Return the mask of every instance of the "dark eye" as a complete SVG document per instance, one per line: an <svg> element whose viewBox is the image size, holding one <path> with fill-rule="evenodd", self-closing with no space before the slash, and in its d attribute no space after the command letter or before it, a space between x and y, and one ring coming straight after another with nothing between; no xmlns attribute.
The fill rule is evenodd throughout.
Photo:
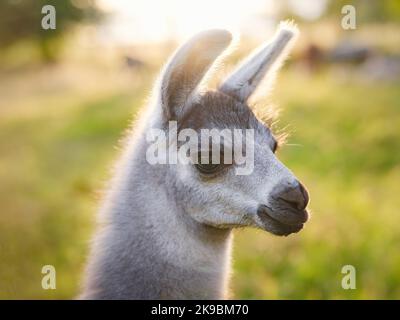
<svg viewBox="0 0 400 320"><path fill-rule="evenodd" d="M210 151L209 159L202 159L201 155L199 152L198 158L198 162L195 166L197 170L201 173L205 175L209 175L214 174L218 172L224 168L224 159L222 153L220 156L219 163L214 163L216 164L211 163L212 159L211 153Z"/></svg>
<svg viewBox="0 0 400 320"><path fill-rule="evenodd" d="M199 164L201 163L197 164L196 165L197 170L201 172L203 174L213 174L217 172L221 169L222 169L222 165L220 164Z"/></svg>
<svg viewBox="0 0 400 320"><path fill-rule="evenodd" d="M278 144L277 141L274 140L272 150L274 154L276 152L278 148Z"/></svg>

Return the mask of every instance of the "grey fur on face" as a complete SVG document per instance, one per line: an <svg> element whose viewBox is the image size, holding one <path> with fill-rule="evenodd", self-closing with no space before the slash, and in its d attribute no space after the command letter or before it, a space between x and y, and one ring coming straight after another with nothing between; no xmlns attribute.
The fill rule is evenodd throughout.
<svg viewBox="0 0 400 320"><path fill-rule="evenodd" d="M300 230L308 217L306 209L308 198L307 192L290 171L274 155L276 141L269 128L256 117L247 102L262 81L277 70L298 30L292 24L281 24L276 36L271 43L243 63L238 70L221 85L219 90L199 93L205 78L232 41L230 33L223 30L211 30L198 34L177 50L165 67L155 88L154 101L141 121L141 125L129 139L100 212L100 225L94 239L85 276L81 298L88 299L220 299L228 297L232 228L249 226L262 229L277 235L288 235ZM144 135L151 127L167 130L169 121L177 121L179 130L190 128L197 131L206 128L254 129L255 133L252 143L254 147L254 172L247 176L234 175L233 164L211 175L200 172L198 167L191 164L149 164L145 156L148 145Z"/></svg>

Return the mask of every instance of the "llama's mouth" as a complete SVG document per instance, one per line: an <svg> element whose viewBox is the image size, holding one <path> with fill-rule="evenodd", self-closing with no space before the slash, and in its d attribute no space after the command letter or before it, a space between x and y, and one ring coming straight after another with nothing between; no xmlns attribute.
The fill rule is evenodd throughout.
<svg viewBox="0 0 400 320"><path fill-rule="evenodd" d="M272 210L264 205L260 205L257 211L257 215L261 222L261 228L275 235L282 236L287 236L293 233L299 232L303 227L308 218L308 214L306 210L300 214L298 220L290 219L286 219L284 214L282 214L279 219L275 213L272 217Z"/></svg>

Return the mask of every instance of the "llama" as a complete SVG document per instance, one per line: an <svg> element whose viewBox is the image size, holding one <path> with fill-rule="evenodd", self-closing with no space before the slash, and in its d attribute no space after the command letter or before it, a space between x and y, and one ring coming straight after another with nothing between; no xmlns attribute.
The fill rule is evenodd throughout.
<svg viewBox="0 0 400 320"><path fill-rule="evenodd" d="M87 268L81 299L224 299L228 297L232 232L233 228L249 226L262 229L276 235L285 236L300 231L308 218L307 210L308 196L306 189L296 178L276 157L277 140L273 135L269 126L259 119L251 109L249 101L261 83L267 80L268 86L287 54L298 32L293 23L281 23L272 41L262 46L241 63L239 67L214 90L202 90L215 67L227 54L232 38L230 33L224 30L210 30L197 34L175 52L165 67L155 87L154 98L145 116L129 137L126 148L100 212L101 222L95 237ZM247 175L236 175L233 170L236 164L193 163L159 164L150 164L145 157L149 146L146 134L152 127L167 131L170 120L178 122L178 131L185 127L197 131L204 128L251 128L255 132L253 144L254 156L254 165L252 173Z"/></svg>

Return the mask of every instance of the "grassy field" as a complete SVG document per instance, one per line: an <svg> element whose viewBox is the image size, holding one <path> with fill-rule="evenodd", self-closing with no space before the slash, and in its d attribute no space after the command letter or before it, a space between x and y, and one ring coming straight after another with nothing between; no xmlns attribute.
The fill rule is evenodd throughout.
<svg viewBox="0 0 400 320"><path fill-rule="evenodd" d="M283 109L280 123L292 132L289 144L281 149L279 156L308 187L311 197L312 218L302 233L282 239L257 230L238 230L236 234L232 288L235 298L302 298L400 298L400 216L398 210L400 206L400 96L399 83L381 84L339 79L329 72L311 76L297 71L286 71L282 75L272 97ZM153 76L152 72L145 72L139 77L120 71L111 71L106 68L95 71L57 69L32 71L12 77L3 74L0 79L0 219L0 298L72 298L77 292L91 234L98 201L112 164L118 154L117 144L124 131L145 101ZM57 272L57 290L42 290L41 285L41 267L47 264L55 265ZM341 289L341 267L348 264L354 265L357 271L357 290Z"/></svg>

